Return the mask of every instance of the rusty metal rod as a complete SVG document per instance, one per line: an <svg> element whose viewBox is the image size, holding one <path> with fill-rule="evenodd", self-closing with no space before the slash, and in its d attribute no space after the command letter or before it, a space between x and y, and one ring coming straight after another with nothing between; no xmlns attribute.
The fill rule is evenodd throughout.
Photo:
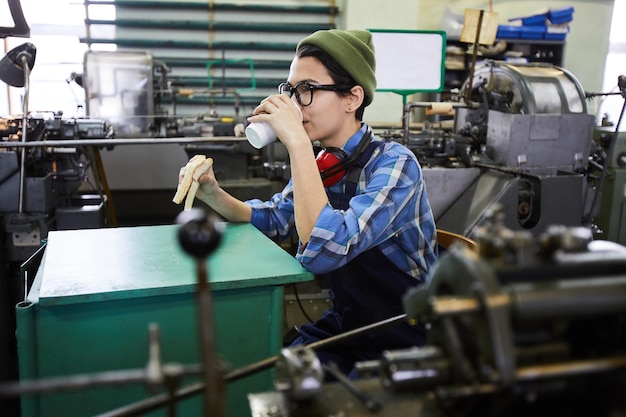
<svg viewBox="0 0 626 417"><path fill-rule="evenodd" d="M475 37L475 41L473 47L472 58L469 76L468 77L468 87L465 93L465 100L470 101L473 84L473 80L475 69L478 50L480 42L480 35L482 27L482 23L484 14L484 10L480 10L479 15L477 27Z"/></svg>
<svg viewBox="0 0 626 417"><path fill-rule="evenodd" d="M309 344L307 347L314 350L318 348L324 347L335 344L373 330L403 321L407 318L407 314L402 314L384 320L349 331L343 333L338 335ZM235 381L244 377L269 368L274 365L278 358L278 356L274 356L256 363L242 367L230 372L226 376L226 380L230 382Z"/></svg>
<svg viewBox="0 0 626 417"><path fill-rule="evenodd" d="M216 344L214 334L215 327L213 317L212 297L209 289L207 267L204 259L197 259L197 269L198 286L197 293L197 308L201 355L204 368L203 374L205 383L204 392L204 411L207 417L221 417L225 416L225 385L222 373L222 368L217 357L216 350Z"/></svg>
<svg viewBox="0 0 626 417"><path fill-rule="evenodd" d="M14 383L6 383L0 384L0 397L9 397L23 395L38 394L95 387L104 386L111 386L132 383L144 383L150 380L145 369L136 369L134 370L110 371L97 373L58 377L45 378L31 381L22 381ZM196 376L202 374L203 370L201 364L182 366L182 370L178 371L181 376ZM164 374L168 374L169 365L164 365Z"/></svg>
<svg viewBox="0 0 626 417"><path fill-rule="evenodd" d="M128 417L141 415L161 408L171 400L169 396L165 394L161 394L102 414L95 417ZM405 320L407 316L405 313L388 319L355 329L327 339L312 343L308 347L314 349L334 344L370 331L379 328L394 324ZM276 363L278 356L274 356L250 365L239 368L226 374L224 380L228 382L232 382L264 370L268 369ZM205 389L205 382L198 382L187 386L177 391L175 395L178 401L191 397L200 393Z"/></svg>

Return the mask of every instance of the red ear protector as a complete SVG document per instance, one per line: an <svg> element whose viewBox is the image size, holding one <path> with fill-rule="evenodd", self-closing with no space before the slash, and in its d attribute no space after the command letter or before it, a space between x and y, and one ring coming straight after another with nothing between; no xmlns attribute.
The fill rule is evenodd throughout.
<svg viewBox="0 0 626 417"><path fill-rule="evenodd" d="M348 169L358 158L367 147L372 139L372 132L369 128L359 143L353 154L348 157L346 153L342 149L331 147L324 149L317 154L316 161L324 186L329 187L338 183L346 174Z"/></svg>
<svg viewBox="0 0 626 417"><path fill-rule="evenodd" d="M341 163L347 159L346 153L341 148L330 148L322 149L318 154L316 158L316 162L321 175L324 186L329 187L338 183L346 173L346 169Z"/></svg>

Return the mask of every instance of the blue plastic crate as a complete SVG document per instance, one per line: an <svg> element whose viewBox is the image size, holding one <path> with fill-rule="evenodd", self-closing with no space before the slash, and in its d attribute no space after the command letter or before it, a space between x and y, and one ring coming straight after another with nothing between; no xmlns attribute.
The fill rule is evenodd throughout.
<svg viewBox="0 0 626 417"><path fill-rule="evenodd" d="M548 13L548 18L552 24L556 24L567 23L572 21L573 19L574 7L569 7L565 8L551 10Z"/></svg>
<svg viewBox="0 0 626 417"><path fill-rule="evenodd" d="M544 34L544 39L549 40L564 40L569 32L569 26L561 24L562 25L548 25Z"/></svg>
<svg viewBox="0 0 626 417"><path fill-rule="evenodd" d="M548 17L548 12L544 13L528 16L509 19L509 22L519 20L521 20L523 26L544 26Z"/></svg>
<svg viewBox="0 0 626 417"><path fill-rule="evenodd" d="M521 34L521 26L507 25L499 25L497 31L496 38L503 39L516 39L520 38Z"/></svg>
<svg viewBox="0 0 626 417"><path fill-rule="evenodd" d="M567 35L566 34L554 33L548 33L546 32L543 39L548 40L565 40Z"/></svg>
<svg viewBox="0 0 626 417"><path fill-rule="evenodd" d="M528 26L524 25L525 26L521 26L521 38L526 39L543 39L546 32L547 26L538 26L532 25Z"/></svg>

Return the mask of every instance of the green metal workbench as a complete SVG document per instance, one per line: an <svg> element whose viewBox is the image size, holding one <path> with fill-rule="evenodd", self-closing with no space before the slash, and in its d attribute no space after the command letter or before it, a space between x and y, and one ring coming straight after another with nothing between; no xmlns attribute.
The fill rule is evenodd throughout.
<svg viewBox="0 0 626 417"><path fill-rule="evenodd" d="M197 364L201 362L197 332L195 293L197 279L194 259L183 252L177 241L177 225L49 232L44 257L26 301L17 305L17 332L20 379L25 380L109 371L144 368L148 359L148 327L153 322L160 326L162 359L164 363ZM217 350L232 370L276 355L282 346L283 318L283 284L314 279L293 257L249 224L227 224L220 247L207 261L212 292ZM127 384L120 386L22 396L22 417L91 416L115 409L152 396L143 384ZM227 415L234 417L250 415L246 394L272 389L271 369L227 384ZM180 402L177 415L200 416L202 408L200 395ZM166 416L165 408L147 415Z"/></svg>

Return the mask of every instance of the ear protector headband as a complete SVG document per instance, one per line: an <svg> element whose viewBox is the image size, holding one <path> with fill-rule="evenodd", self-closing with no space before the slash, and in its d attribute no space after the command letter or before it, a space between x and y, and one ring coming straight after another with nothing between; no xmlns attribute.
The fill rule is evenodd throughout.
<svg viewBox="0 0 626 417"><path fill-rule="evenodd" d="M316 158L316 162L325 187L329 187L338 183L346 174L349 167L356 162L359 157L366 149L372 139L372 133L369 127L353 153L349 157L342 149L333 147L326 148L319 152Z"/></svg>

